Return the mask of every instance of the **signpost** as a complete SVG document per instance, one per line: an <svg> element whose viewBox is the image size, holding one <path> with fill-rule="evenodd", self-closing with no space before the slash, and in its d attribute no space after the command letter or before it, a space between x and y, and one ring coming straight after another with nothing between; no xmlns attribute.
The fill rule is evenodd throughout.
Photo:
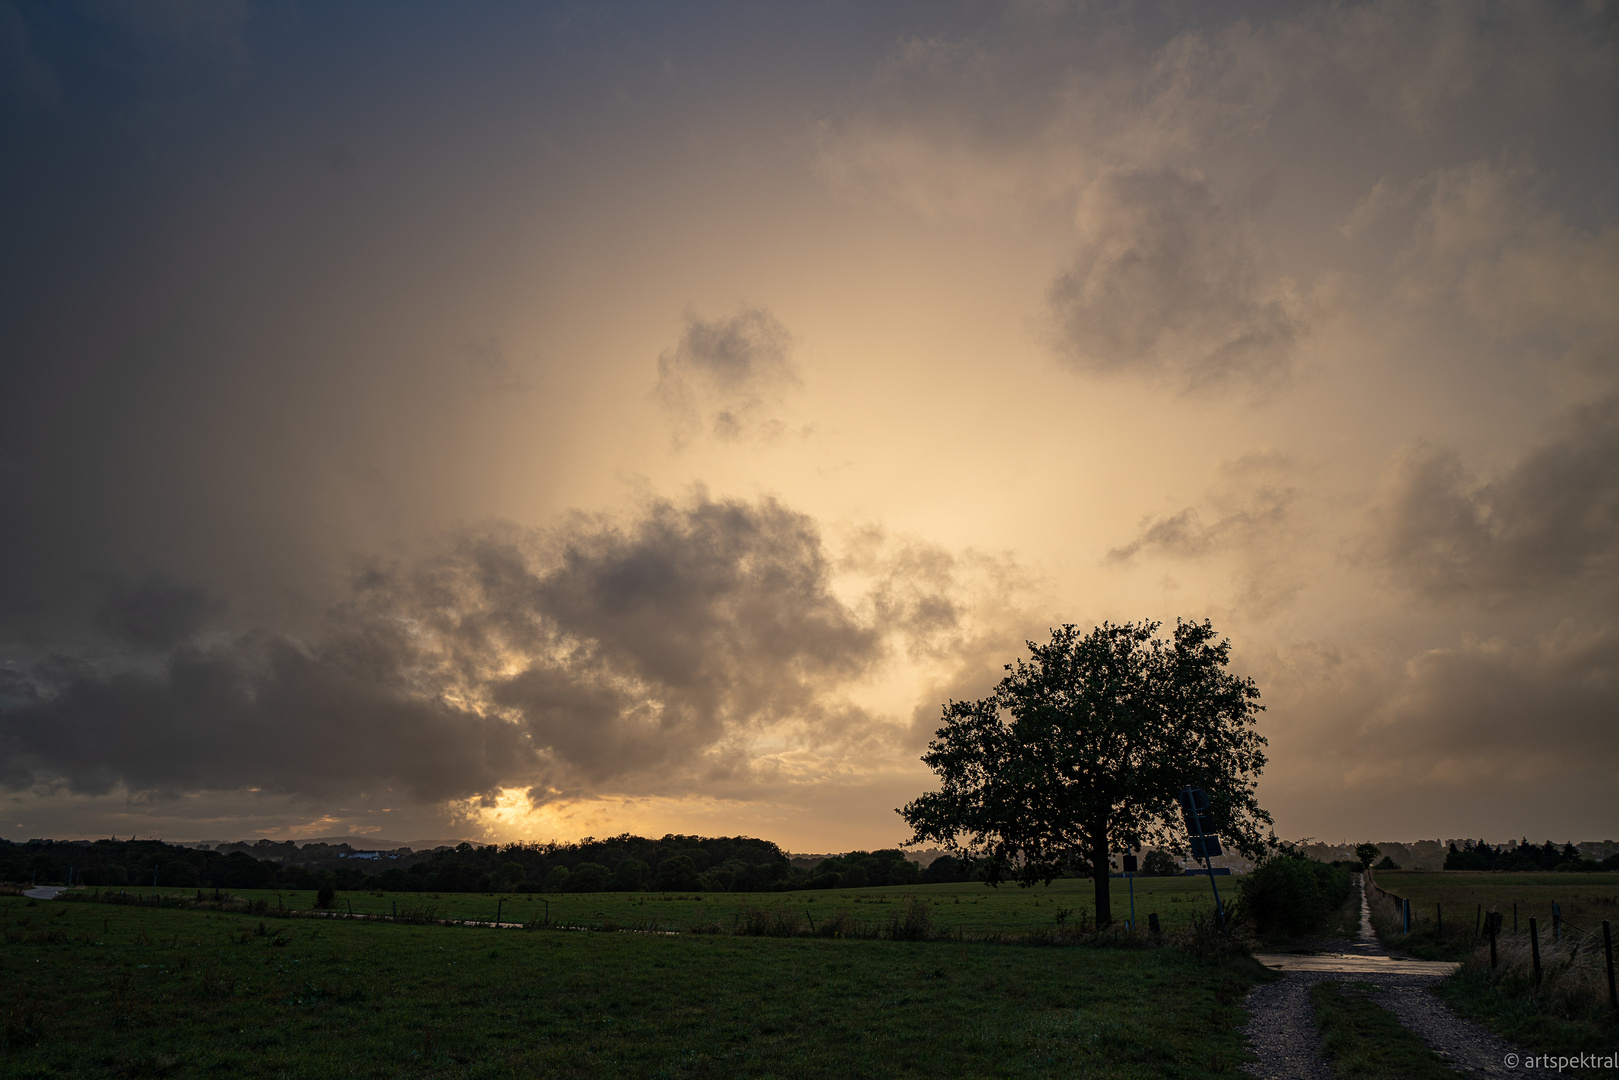
<svg viewBox="0 0 1619 1080"><path fill-rule="evenodd" d="M1215 899L1219 924L1223 932L1229 933L1222 903L1213 871L1211 859L1223 853L1215 828L1207 794L1201 788L1189 787L1180 792L1178 797L1189 836L1193 857L1204 861Z"/></svg>
<svg viewBox="0 0 1619 1080"><path fill-rule="evenodd" d="M1129 929L1133 934L1134 926L1134 912L1133 877L1138 868L1137 857L1133 854L1126 853L1123 857L1123 871L1129 885L1130 905L1130 918L1128 924Z"/></svg>

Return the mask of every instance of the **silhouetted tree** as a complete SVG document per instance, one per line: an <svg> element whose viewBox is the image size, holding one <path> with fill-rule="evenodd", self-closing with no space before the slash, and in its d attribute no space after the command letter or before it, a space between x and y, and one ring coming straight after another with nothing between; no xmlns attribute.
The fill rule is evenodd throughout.
<svg viewBox="0 0 1619 1080"><path fill-rule="evenodd" d="M1373 843L1367 842L1357 846L1354 853L1357 860L1363 869L1370 867L1378 858L1381 853L1379 847Z"/></svg>
<svg viewBox="0 0 1619 1080"><path fill-rule="evenodd" d="M665 891L683 891L694 890L699 887L698 872L695 863L689 856L683 854L670 856L661 860L657 867L655 880L658 888Z"/></svg>
<svg viewBox="0 0 1619 1080"><path fill-rule="evenodd" d="M946 704L942 723L922 760L938 772L942 790L922 795L898 811L915 832L909 843L938 842L954 852L982 858L987 882L1014 876L1023 886L1057 877L1063 861L1077 851L1094 878L1097 925L1110 923L1109 851L1166 842L1181 829L1176 793L1190 785L1206 789L1221 836L1245 853L1258 855L1264 846L1259 827L1273 820L1257 803L1253 788L1264 763L1264 740L1255 730L1259 692L1251 681L1228 673L1230 642L1218 640L1210 623L1177 622L1171 643L1156 637L1157 622L1099 626L1086 635L1070 624L1053 631L1049 644L1028 643L1031 659L1015 661L990 698Z"/></svg>
<svg viewBox="0 0 1619 1080"><path fill-rule="evenodd" d="M575 866L567 879L567 887L569 892L595 892L605 890L611 873L603 864L586 862Z"/></svg>
<svg viewBox="0 0 1619 1080"><path fill-rule="evenodd" d="M651 872L645 861L633 858L627 858L620 861L614 870L608 886L612 891L642 891Z"/></svg>

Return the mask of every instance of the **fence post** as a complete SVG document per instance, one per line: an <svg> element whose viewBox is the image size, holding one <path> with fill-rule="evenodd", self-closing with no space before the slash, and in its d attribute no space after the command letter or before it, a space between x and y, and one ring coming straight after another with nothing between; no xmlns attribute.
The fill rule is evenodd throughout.
<svg viewBox="0 0 1619 1080"><path fill-rule="evenodd" d="M1515 936L1519 933L1517 905L1515 901L1513 904L1513 932Z"/></svg>
<svg viewBox="0 0 1619 1080"><path fill-rule="evenodd" d="M1554 943L1559 942L1561 937L1561 923L1562 919L1560 906L1558 902L1552 901L1553 938Z"/></svg>
<svg viewBox="0 0 1619 1080"><path fill-rule="evenodd" d="M1148 920L1149 932L1155 935L1161 932L1159 918L1157 913L1149 913ZM1610 986L1612 985L1611 966L1610 961Z"/></svg>
<svg viewBox="0 0 1619 1080"><path fill-rule="evenodd" d="M1610 1002L1615 1009L1619 1011L1619 990L1616 985L1612 943L1609 921L1605 919L1602 923L1608 987Z"/></svg>
<svg viewBox="0 0 1619 1080"><path fill-rule="evenodd" d="M1442 939L1443 935L1442 902L1436 902L1436 935Z"/></svg>
<svg viewBox="0 0 1619 1080"><path fill-rule="evenodd" d="M1476 942L1479 936L1482 916L1482 905L1478 904L1475 919L1475 928L1474 941Z"/></svg>
<svg viewBox="0 0 1619 1080"><path fill-rule="evenodd" d="M1497 966L1497 936L1496 913L1492 912L1490 919L1486 920L1489 933L1490 957L1490 964L1493 971Z"/></svg>
<svg viewBox="0 0 1619 1080"><path fill-rule="evenodd" d="M1529 930L1534 980L1538 986L1541 981L1541 963L1538 942L1538 932L1536 920L1532 916L1529 920Z"/></svg>

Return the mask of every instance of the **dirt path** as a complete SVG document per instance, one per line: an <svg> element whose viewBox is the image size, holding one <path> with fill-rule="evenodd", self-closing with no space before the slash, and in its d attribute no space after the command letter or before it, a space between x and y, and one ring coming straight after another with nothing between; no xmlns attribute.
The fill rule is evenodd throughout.
<svg viewBox="0 0 1619 1080"><path fill-rule="evenodd" d="M1336 949L1308 955L1259 954L1260 961L1283 972L1281 979L1250 991L1246 1004L1251 1017L1245 1031L1258 1061L1245 1066L1250 1074L1263 1080L1332 1080L1331 1068L1322 1055L1320 1038L1309 999L1309 989L1321 980L1368 982L1378 987L1373 999L1423 1040L1460 1075L1491 1080L1537 1080L1557 1074L1508 1066L1507 1061L1522 1062L1527 1055L1488 1030L1455 1014L1430 992L1456 965L1407 960L1391 953L1375 936L1362 882L1360 931L1355 942L1335 942Z"/></svg>

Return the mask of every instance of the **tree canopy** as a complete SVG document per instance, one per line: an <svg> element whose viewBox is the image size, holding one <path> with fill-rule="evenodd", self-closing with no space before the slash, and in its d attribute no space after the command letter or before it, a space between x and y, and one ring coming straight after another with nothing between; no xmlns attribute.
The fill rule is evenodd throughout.
<svg viewBox="0 0 1619 1080"><path fill-rule="evenodd" d="M1066 863L1081 862L1096 880L1097 925L1110 922L1108 879L1111 850L1181 845L1177 792L1190 785L1206 789L1220 836L1245 854L1259 855L1271 817L1256 801L1255 784L1264 765L1266 740L1255 731L1260 695L1252 680L1227 672L1231 646L1206 622L1177 621L1171 641L1156 636L1160 623L1103 624L1083 635L1072 623L1053 630L1049 644L1027 643L1031 655L1006 666L1007 674L987 699L946 703L941 724L922 759L939 775L940 790L922 795L898 811L915 832L908 844L934 842L980 862L990 883L1010 877L1025 885L1053 879Z"/></svg>

